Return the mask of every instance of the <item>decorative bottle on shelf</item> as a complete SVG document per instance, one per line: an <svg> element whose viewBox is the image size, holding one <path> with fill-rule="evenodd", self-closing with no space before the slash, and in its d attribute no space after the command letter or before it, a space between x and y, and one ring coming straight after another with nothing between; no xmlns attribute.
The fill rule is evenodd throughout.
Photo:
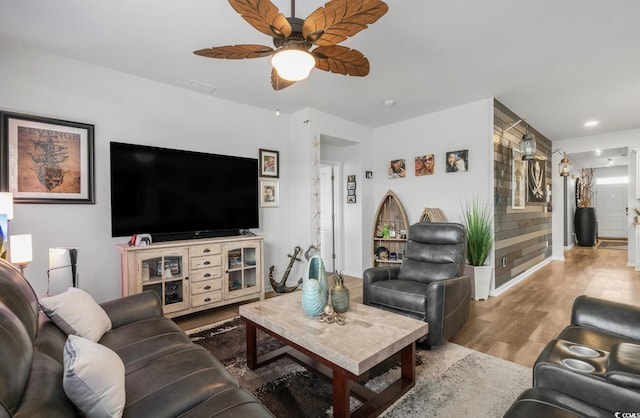
<svg viewBox="0 0 640 418"><path fill-rule="evenodd" d="M336 272L335 280L335 284L331 291L331 303L333 310L337 313L342 313L346 312L349 308L349 302L350 296L349 291L344 285L343 277L340 272Z"/></svg>

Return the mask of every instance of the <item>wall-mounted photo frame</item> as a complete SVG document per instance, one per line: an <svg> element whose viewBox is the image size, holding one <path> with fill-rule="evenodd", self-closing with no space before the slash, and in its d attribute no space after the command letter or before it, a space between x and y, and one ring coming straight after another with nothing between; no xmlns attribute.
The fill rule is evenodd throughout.
<svg viewBox="0 0 640 418"><path fill-rule="evenodd" d="M522 155L520 151L512 147L512 170L511 177L512 183L511 187L512 191L512 209L525 209L526 192L527 188L526 183L527 174L526 161L523 161L521 157Z"/></svg>
<svg viewBox="0 0 640 418"><path fill-rule="evenodd" d="M347 196L347 203L350 204L355 204L356 202L356 196L354 195L350 195L352 196Z"/></svg>
<svg viewBox="0 0 640 418"><path fill-rule="evenodd" d="M348 175L347 177L347 181L350 182L355 182L356 180L356 175Z"/></svg>
<svg viewBox="0 0 640 418"><path fill-rule="evenodd" d="M435 167L434 154L427 154L420 156L416 156L414 160L415 172L415 176L419 176L430 175L434 174Z"/></svg>
<svg viewBox="0 0 640 418"><path fill-rule="evenodd" d="M263 180L265 179L259 181L260 187L260 207L267 208L275 208L279 207L279 184L278 180Z"/></svg>
<svg viewBox="0 0 640 418"><path fill-rule="evenodd" d="M259 173L260 177L268 177L279 178L279 151L263 149L259 149Z"/></svg>
<svg viewBox="0 0 640 418"><path fill-rule="evenodd" d="M456 151L450 151L446 153L446 173L465 172L469 170L468 154L468 150L460 150Z"/></svg>
<svg viewBox="0 0 640 418"><path fill-rule="evenodd" d="M347 190L355 190L356 188L356 182L354 181L349 181L351 182L347 182Z"/></svg>
<svg viewBox="0 0 640 418"><path fill-rule="evenodd" d="M347 195L350 196L355 196L355 189L351 189L347 190Z"/></svg>
<svg viewBox="0 0 640 418"><path fill-rule="evenodd" d="M372 179L373 177L373 172L371 171L365 171L365 178L368 179Z"/></svg>
<svg viewBox="0 0 640 418"><path fill-rule="evenodd" d="M94 125L82 123L9 112L0 112L0 144L1 186L2 190L12 192L16 203L60 203L95 204L94 165Z"/></svg>
<svg viewBox="0 0 640 418"><path fill-rule="evenodd" d="M390 160L388 168L388 179L400 178L404 178L406 175L406 170L405 159L399 159L395 160Z"/></svg>
<svg viewBox="0 0 640 418"><path fill-rule="evenodd" d="M546 177L545 168L546 162L539 160L529 160L527 164L528 178L527 177L528 201L531 202L546 202Z"/></svg>

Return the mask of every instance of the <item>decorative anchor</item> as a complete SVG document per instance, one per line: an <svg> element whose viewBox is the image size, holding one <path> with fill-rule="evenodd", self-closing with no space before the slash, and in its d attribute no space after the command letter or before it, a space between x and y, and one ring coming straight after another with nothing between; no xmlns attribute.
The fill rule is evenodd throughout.
<svg viewBox="0 0 640 418"><path fill-rule="evenodd" d="M294 255L288 254L287 256L291 259L287 268L284 273L283 277L280 282L276 282L273 278L274 265L269 268L269 279L272 289L277 293L290 293L298 289L302 282L302 278L299 279L296 285L292 286L286 286L286 282L289 274L295 261L301 261L298 255L301 251L301 247L297 246L294 249Z"/></svg>

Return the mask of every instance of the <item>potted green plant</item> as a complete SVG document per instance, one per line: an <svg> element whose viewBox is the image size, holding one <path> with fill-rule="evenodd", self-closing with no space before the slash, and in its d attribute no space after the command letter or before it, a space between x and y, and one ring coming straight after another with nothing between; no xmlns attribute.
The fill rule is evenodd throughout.
<svg viewBox="0 0 640 418"><path fill-rule="evenodd" d="M474 300L487 299L490 287L493 267L490 265L485 265L491 251L493 244L494 235L493 228L493 213L492 208L487 201L482 201L475 197L471 202L467 202L463 209L463 222L467 230L467 251L466 255L468 264L465 268L465 274L471 277L473 288L472 292Z"/></svg>

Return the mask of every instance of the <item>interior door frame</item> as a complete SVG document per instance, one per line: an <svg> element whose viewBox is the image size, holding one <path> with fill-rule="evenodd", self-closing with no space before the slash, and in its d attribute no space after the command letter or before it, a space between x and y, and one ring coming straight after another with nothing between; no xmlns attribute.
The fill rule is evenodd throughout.
<svg viewBox="0 0 640 418"><path fill-rule="evenodd" d="M332 167L333 187L331 188L332 192L333 226L333 265L334 271L342 271L343 267L343 244L344 240L343 233L343 223L341 189L341 185L343 184L342 163L334 161L324 160L320 161L321 166L328 166ZM326 266L328 272L331 266ZM321 200L324 196L320 196Z"/></svg>

